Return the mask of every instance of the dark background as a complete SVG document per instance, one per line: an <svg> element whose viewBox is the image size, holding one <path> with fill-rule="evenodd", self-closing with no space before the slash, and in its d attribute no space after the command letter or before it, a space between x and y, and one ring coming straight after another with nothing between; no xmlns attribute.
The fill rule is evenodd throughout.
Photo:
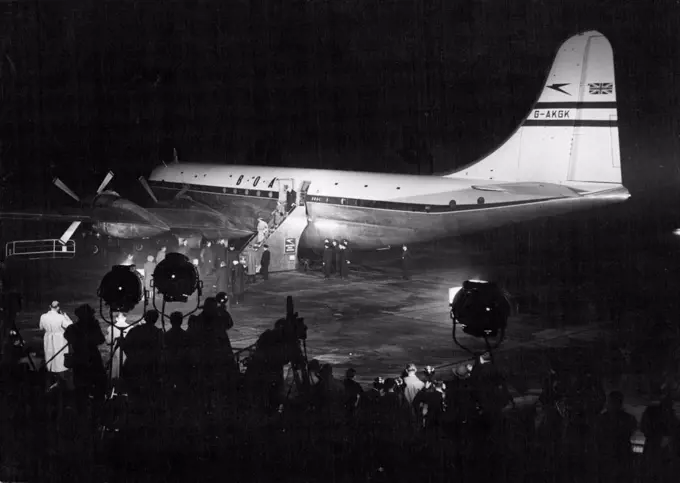
<svg viewBox="0 0 680 483"><path fill-rule="evenodd" d="M538 94L559 44L578 31L597 29L609 37L615 51L624 182L634 195L666 199L680 188L678 100L679 87L678 2L588 1L298 0L134 2L71 1L2 3L0 56L1 176L7 176L3 204L18 207L65 199L49 183L58 174L78 193L93 191L108 168L116 170L115 188L125 195L138 175L147 173L162 160L170 161L175 147L181 160L279 165L428 174L432 167L406 161L399 153L420 137L434 156L434 171L446 173L494 149L520 123Z"/></svg>

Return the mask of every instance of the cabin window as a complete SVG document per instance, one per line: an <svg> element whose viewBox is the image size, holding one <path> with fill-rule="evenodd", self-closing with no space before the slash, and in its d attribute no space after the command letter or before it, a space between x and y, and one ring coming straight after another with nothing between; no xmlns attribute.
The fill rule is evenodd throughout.
<svg viewBox="0 0 680 483"><path fill-rule="evenodd" d="M269 184L268 187L269 189L273 188L274 184L276 180L276 178L273 178Z"/></svg>
<svg viewBox="0 0 680 483"><path fill-rule="evenodd" d="M335 186L339 185L338 184L338 182L334 183Z"/></svg>
<svg viewBox="0 0 680 483"><path fill-rule="evenodd" d="M480 204L484 204L485 202L485 201L484 197L480 197L477 199L477 203Z"/></svg>
<svg viewBox="0 0 680 483"><path fill-rule="evenodd" d="M250 192L247 188L245 191L246 196L247 195L251 194L250 193Z"/></svg>
<svg viewBox="0 0 680 483"><path fill-rule="evenodd" d="M256 187L259 182L260 178L260 176L257 176L254 181L253 184L254 187Z"/></svg>
<svg viewBox="0 0 680 483"><path fill-rule="evenodd" d="M396 187L397 190L400 190L400 187Z"/></svg>
<svg viewBox="0 0 680 483"><path fill-rule="evenodd" d="M369 185L364 185L365 188L369 187L367 186Z"/></svg>
<svg viewBox="0 0 680 483"><path fill-rule="evenodd" d="M243 175L240 175L236 183L237 186L240 185L243 179Z"/></svg>

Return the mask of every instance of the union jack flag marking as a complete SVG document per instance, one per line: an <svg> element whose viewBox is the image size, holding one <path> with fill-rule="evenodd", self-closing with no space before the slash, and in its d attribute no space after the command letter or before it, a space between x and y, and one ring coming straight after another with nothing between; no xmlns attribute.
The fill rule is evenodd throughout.
<svg viewBox="0 0 680 483"><path fill-rule="evenodd" d="M612 94L613 90L613 83L589 83L589 94L594 95L599 95Z"/></svg>

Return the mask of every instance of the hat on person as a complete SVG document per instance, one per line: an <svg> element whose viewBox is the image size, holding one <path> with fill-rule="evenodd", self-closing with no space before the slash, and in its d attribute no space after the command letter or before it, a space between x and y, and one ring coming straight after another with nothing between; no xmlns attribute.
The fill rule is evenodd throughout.
<svg viewBox="0 0 680 483"><path fill-rule="evenodd" d="M264 244L263 247L267 249L269 248L268 244Z"/></svg>
<svg viewBox="0 0 680 483"><path fill-rule="evenodd" d="M54 309L59 308L60 305L58 301L54 300L50 305L50 308Z"/></svg>

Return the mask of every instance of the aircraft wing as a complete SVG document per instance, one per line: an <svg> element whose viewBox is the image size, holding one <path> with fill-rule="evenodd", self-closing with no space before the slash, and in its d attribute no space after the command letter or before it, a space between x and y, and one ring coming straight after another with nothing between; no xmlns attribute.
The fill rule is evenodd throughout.
<svg viewBox="0 0 680 483"><path fill-rule="evenodd" d="M515 195L550 198L565 197L577 197L582 196L582 193L575 189L564 185L551 183L537 182L518 182L514 183L504 183L485 185L473 185L472 188L481 191L487 191L502 192Z"/></svg>
<svg viewBox="0 0 680 483"><path fill-rule="evenodd" d="M56 211L0 211L0 220L15 220L34 221L57 222L72 222L76 221L94 223L100 222L107 223L153 226L155 225L143 217L131 212L121 212L120 210L98 207L93 209L61 208Z"/></svg>
<svg viewBox="0 0 680 483"><path fill-rule="evenodd" d="M238 224L216 211L200 209L194 209L186 207L153 207L146 209L152 214L159 218L174 232L200 233L208 239L229 238L238 238L252 235L254 231Z"/></svg>

